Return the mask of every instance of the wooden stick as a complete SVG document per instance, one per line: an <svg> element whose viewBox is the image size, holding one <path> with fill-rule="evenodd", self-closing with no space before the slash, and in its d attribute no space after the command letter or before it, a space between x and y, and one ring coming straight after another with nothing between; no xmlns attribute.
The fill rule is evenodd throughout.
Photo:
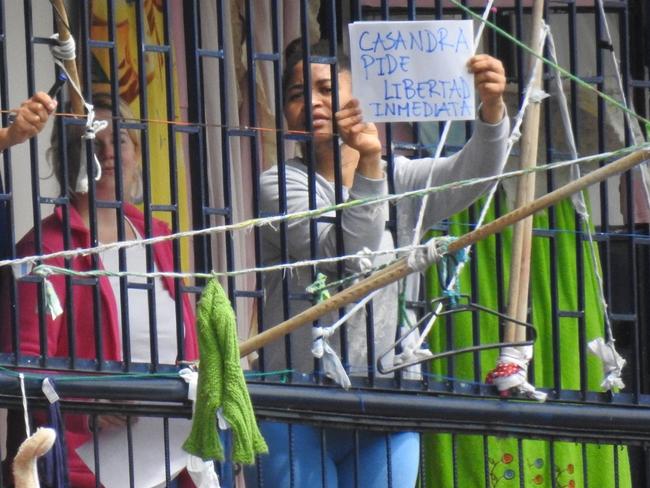
<svg viewBox="0 0 650 488"><path fill-rule="evenodd" d="M278 339L304 325L312 322L323 315L336 310L359 299L377 289L387 285L416 271L407 265L407 258L402 258L391 265L339 292L330 298L271 328L240 343L240 355L243 357L273 341ZM574 194L592 185L629 169L650 158L650 149L642 149L634 152L565 185L531 202L523 207L520 207L477 229L460 237L448 246L448 252L453 253L501 231L507 227Z"/></svg>
<svg viewBox="0 0 650 488"><path fill-rule="evenodd" d="M522 322L526 321L527 317L532 239L532 228L533 218L531 216L516 223L513 230L510 270L509 295L507 315ZM534 168L537 164L540 109L540 103L531 103L527 108L523 123L520 164L521 169L527 169ZM534 200L535 190L536 172L531 172L520 177L518 185L515 207L519 208ZM541 30L543 19L543 0L535 0L532 13L532 33L530 46L540 55L542 51L540 44L542 34ZM523 342L526 338L526 329L512 322L506 322L504 336L504 342ZM536 68L535 76L532 82L534 90L541 89L542 77L542 70L541 61L536 57L530 56L529 77Z"/></svg>
<svg viewBox="0 0 650 488"><path fill-rule="evenodd" d="M60 41L64 42L68 40L72 35L69 29L69 21L63 0L52 0L55 11L55 18ZM70 90L71 111L75 114L83 115L85 113L83 101L74 89ZM75 83L77 87L81 88L76 62L73 58L72 60L64 60L63 63L70 77L71 81Z"/></svg>

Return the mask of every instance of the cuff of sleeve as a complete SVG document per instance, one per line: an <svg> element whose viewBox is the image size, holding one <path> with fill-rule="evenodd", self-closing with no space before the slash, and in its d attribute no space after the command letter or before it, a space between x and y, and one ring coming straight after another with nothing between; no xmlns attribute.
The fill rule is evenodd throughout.
<svg viewBox="0 0 650 488"><path fill-rule="evenodd" d="M354 178L352 187L350 189L350 195L352 199L357 199L374 196L386 195L388 192L387 180L384 173L384 178L378 179L368 178L360 174L356 173Z"/></svg>
<svg viewBox="0 0 650 488"><path fill-rule="evenodd" d="M510 120L506 108L504 108L504 115L500 122L493 124L487 123L481 120L480 116L477 115L480 113L480 106L479 106L475 123L474 134L487 141L494 141L509 137L510 127Z"/></svg>

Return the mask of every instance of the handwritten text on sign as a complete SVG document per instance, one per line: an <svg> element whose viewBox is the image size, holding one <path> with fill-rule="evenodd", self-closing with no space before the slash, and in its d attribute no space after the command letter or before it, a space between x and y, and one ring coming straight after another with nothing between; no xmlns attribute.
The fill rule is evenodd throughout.
<svg viewBox="0 0 650 488"><path fill-rule="evenodd" d="M473 75L467 72L466 63L474 53L472 20L453 21L358 22L349 25L353 91L354 96L360 100L365 120L379 122L407 121L466 120L475 118L475 103Z"/></svg>

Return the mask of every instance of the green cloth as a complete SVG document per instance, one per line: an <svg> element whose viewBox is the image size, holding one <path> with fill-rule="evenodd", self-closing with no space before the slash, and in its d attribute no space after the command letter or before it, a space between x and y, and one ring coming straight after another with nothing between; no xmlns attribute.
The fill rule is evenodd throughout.
<svg viewBox="0 0 650 488"><path fill-rule="evenodd" d="M631 486L629 463L626 447L473 435L430 434L425 436L424 477L422 486L436 488L456 486L478 488L563 487L597 486L601 488L623 488ZM532 322L538 332L532 365L535 386L553 388L556 374L553 367L552 276L556 275L558 307L564 311L579 311L574 212L570 201L564 201L555 207L555 229L563 229L556 234L557 251L552 255L548 238L538 237L533 238L530 303L532 308ZM580 387L579 363L586 360L586 379L589 391L601 391L599 384L603 380L602 363L592 355L584 356L579 346L578 318L561 317L557 324L560 348L558 357L561 370L557 372L561 388L576 390ZM494 236L479 243L471 250L470 261L461 274L461 292L470 294L470 268L475 265L478 277L476 302L495 310L499 308L495 265L497 240ZM450 361L440 360L431 362L431 374L482 383L486 375L496 364L498 350L478 353L480 364L475 365L474 354L458 355ZM586 341L604 336L604 324L595 274L590 256L589 243L583 244L584 300ZM470 313L454 314L453 335L448 337L444 320L437 323L429 338L431 349L436 352L473 344ZM498 342L499 325L496 319L480 314L480 343ZM458 236L469 232L467 211L454 217L449 233ZM500 235L506 282L509 268L511 233L510 229ZM426 276L429 298L440 296L437 274L433 268ZM548 212L540 212L534 219L534 228L549 229ZM507 283L502 297L507 301ZM495 218L492 209L487 220Z"/></svg>
<svg viewBox="0 0 650 488"><path fill-rule="evenodd" d="M220 407L224 417L230 425L233 433L233 461L248 464L254 463L256 454L268 452L266 444L258 428L240 362L236 323L234 312L224 290L216 279L212 279L205 288L198 306L197 317L197 329L200 355L198 384L191 432L183 447L188 452L204 459L224 459L224 454L217 430L217 411Z"/></svg>

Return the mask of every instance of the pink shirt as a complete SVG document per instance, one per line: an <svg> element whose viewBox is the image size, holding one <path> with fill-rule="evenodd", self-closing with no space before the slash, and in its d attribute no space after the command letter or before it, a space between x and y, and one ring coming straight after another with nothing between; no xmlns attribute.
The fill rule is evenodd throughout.
<svg viewBox="0 0 650 488"><path fill-rule="evenodd" d="M93 296L93 286L74 285L72 295L76 356L82 359L96 359ZM19 337L21 354L40 356L38 317L38 288L35 283L18 283L19 311ZM101 359L118 361L122 359L120 336L120 320L117 313L116 299L108 278L102 276L99 281L101 331L103 348ZM68 459L71 487L95 487L95 477L77 455L75 449L91 438L87 416L67 414L65 418ZM68 318L66 308L67 297L64 276L54 275L48 278L54 287L64 312L54 320L48 313L46 320L47 336L47 353L49 357L65 357L69 355ZM52 215L43 220L41 227L42 255L63 250L63 210L58 206ZM185 326L184 359L191 360L198 358L194 313L187 294L183 294L183 317ZM90 233L77 211L70 206L71 249L90 247ZM171 240L153 245L153 251L156 268L161 271L173 271L173 257ZM125 205L124 212L141 235L145 235L143 212L131 205ZM17 256L26 256L35 254L34 230L33 229L17 244ZM92 256L77 256L71 260L72 270L92 270ZM12 337L10 327L2 327L0 333L3 352L11 351ZM170 234L167 224L153 218L152 225L152 236L158 236ZM2 293L2 309L3 324L9 324L8 293ZM162 281L167 292L174 298L175 287L173 278L163 277ZM51 265L65 267L64 259L58 258L46 261ZM99 255L99 268L104 269Z"/></svg>

